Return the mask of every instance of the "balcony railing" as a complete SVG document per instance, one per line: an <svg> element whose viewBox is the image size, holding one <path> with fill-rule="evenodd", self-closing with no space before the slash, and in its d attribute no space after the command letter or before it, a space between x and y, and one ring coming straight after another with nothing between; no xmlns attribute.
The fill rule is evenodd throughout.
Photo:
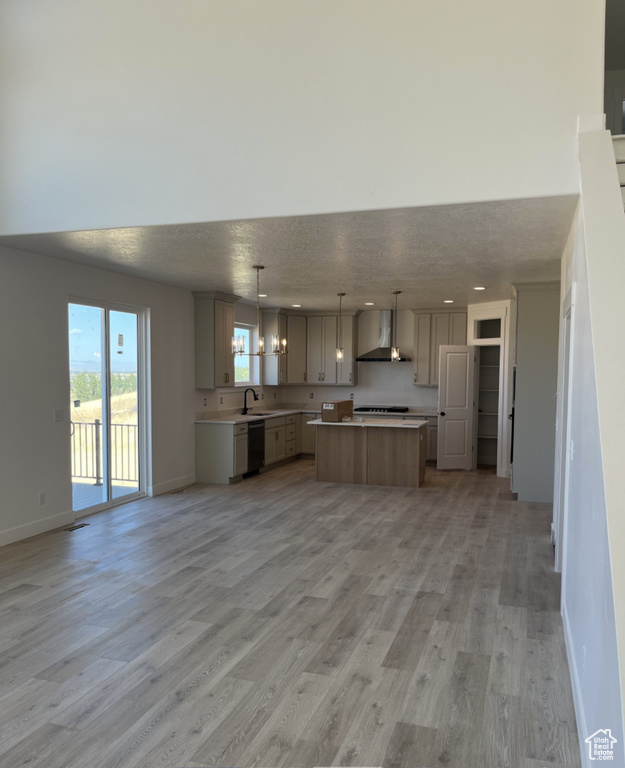
<svg viewBox="0 0 625 768"><path fill-rule="evenodd" d="M101 421L97 419L93 422L72 422L71 439L71 462L73 478L93 479L95 485L101 485L103 474L103 438ZM110 452L111 470L111 480L118 481L138 482L138 452L137 448L138 426L130 424L111 424L111 448Z"/></svg>

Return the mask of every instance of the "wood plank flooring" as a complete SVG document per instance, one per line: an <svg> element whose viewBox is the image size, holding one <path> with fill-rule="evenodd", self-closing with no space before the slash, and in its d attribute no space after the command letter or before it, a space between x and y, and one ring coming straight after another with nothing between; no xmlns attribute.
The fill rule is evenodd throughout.
<svg viewBox="0 0 625 768"><path fill-rule="evenodd" d="M552 569L549 507L514 502L506 482L488 471L439 473L429 468L421 490L315 483L313 461L301 460L233 486L194 486L180 493L139 501L84 519L89 525L73 532L52 532L0 549L0 765L12 768L160 768L224 766L386 766L390 768L525 768L542 765L576 768L581 764L559 609L559 578Z"/></svg>

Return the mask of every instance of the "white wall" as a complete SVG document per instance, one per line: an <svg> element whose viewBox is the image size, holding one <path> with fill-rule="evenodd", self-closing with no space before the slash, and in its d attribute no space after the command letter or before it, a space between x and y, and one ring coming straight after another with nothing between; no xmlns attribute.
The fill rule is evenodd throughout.
<svg viewBox="0 0 625 768"><path fill-rule="evenodd" d="M237 0L151 0L116 0L90 4L81 0L4 0L0 6L3 64L0 75L3 98L3 133L0 151L0 234L10 234L345 211L577 193L576 115L602 111L603 0L582 0L571 10L570 0L530 0L513 4L492 0L421 2L410 0Z"/></svg>
<svg viewBox="0 0 625 768"><path fill-rule="evenodd" d="M616 764L623 764L623 682L621 672L625 658L625 566L622 554L625 549L625 487L622 482L623 462L622 438L625 428L625 416L620 406L625 365L625 356L618 339L622 301L620 294L625 276L622 254L625 241L625 224L609 134L603 130L579 134L582 187L581 204L562 265L562 298L573 288L570 400L568 431L569 456L556 456L556 467L567 466L564 515L562 605L570 668L572 674L583 760L588 761L588 752L583 740L599 728L609 728L618 740ZM560 359L560 379L564 360Z"/></svg>
<svg viewBox="0 0 625 768"><path fill-rule="evenodd" d="M149 309L151 326L152 420L152 489L156 494L193 482L195 477L193 417L193 301L189 292L143 280L0 247L0 425L0 545L59 526L73 520L70 471L68 340L67 304L70 296L99 301L115 301ZM55 424L52 412L57 409L65 410L65 422ZM38 506L38 491L46 492L46 505Z"/></svg>

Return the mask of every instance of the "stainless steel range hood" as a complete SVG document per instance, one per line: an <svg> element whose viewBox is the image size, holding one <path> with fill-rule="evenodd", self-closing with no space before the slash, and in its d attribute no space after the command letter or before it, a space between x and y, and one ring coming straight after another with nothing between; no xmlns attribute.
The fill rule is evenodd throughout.
<svg viewBox="0 0 625 768"><path fill-rule="evenodd" d="M391 362L391 352L392 340L391 333L393 314L391 310L379 310L379 326L380 330L378 347L356 358L356 362ZM408 362L412 359L400 352L400 357L398 362Z"/></svg>

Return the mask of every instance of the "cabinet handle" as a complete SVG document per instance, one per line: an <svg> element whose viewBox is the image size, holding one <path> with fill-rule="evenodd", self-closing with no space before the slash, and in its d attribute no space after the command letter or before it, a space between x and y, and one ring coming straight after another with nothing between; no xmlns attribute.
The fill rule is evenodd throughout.
<svg viewBox="0 0 625 768"><path fill-rule="evenodd" d="M445 416L446 415L444 411L443 411L438 414L441 416Z"/></svg>
<svg viewBox="0 0 625 768"><path fill-rule="evenodd" d="M275 440L278 441L279 437L278 431L276 431L275 434Z"/></svg>
<svg viewBox="0 0 625 768"><path fill-rule="evenodd" d="M350 371L349 376L349 382L353 381L352 380L352 374Z"/></svg>
<svg viewBox="0 0 625 768"><path fill-rule="evenodd" d="M227 373L225 373L225 383L228 383L229 379L229 374Z"/></svg>

